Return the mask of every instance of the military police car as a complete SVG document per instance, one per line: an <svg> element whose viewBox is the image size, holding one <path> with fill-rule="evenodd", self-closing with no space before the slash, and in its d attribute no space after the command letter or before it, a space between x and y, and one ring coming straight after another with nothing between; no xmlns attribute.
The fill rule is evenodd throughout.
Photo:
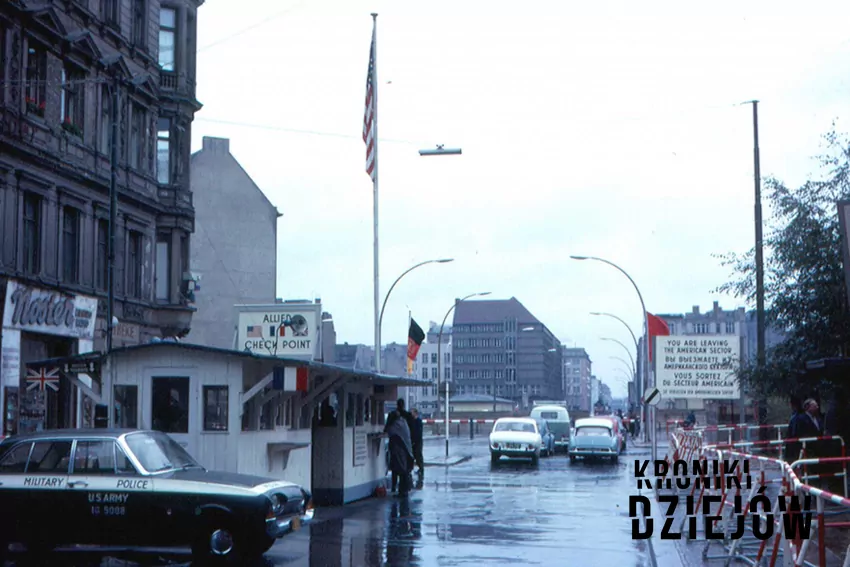
<svg viewBox="0 0 850 567"><path fill-rule="evenodd" d="M262 555L279 538L313 520L311 493L288 481L206 470L167 434L154 431L95 429L89 430L57 430L7 437L0 445L0 566L11 542L24 544L28 550L40 552L68 544L134 548L191 548L194 562L203 565L227 564L244 565Z"/></svg>

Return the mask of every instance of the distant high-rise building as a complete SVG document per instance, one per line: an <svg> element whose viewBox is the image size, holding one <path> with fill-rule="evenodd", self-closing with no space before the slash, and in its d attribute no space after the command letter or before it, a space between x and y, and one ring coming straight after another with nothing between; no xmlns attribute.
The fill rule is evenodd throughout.
<svg viewBox="0 0 850 567"><path fill-rule="evenodd" d="M479 394L505 398L524 404L539 399L558 399L562 398L561 344L545 325L525 308L516 297L505 300L469 300L458 303L454 315L452 334L453 373L458 394Z"/></svg>
<svg viewBox="0 0 850 567"><path fill-rule="evenodd" d="M590 411L591 403L590 379L592 371L592 361L584 348L563 348L562 352L564 388L565 398L570 409L575 410Z"/></svg>

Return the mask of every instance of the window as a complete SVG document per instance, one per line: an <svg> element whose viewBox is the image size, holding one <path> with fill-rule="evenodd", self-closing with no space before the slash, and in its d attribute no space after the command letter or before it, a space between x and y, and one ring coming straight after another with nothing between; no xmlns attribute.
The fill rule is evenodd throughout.
<svg viewBox="0 0 850 567"><path fill-rule="evenodd" d="M111 142L112 126L111 107L112 109L112 97L108 86L105 85L101 87L100 121L99 126L100 129L98 142L99 150L102 154L111 156L111 150L110 146Z"/></svg>
<svg viewBox="0 0 850 567"><path fill-rule="evenodd" d="M0 462L0 472L8 474L21 473L25 472L27 463L32 445L31 443L23 443L18 445L5 455Z"/></svg>
<svg viewBox="0 0 850 567"><path fill-rule="evenodd" d="M451 364L451 353L445 353L444 356L444 364Z"/></svg>
<svg viewBox="0 0 850 567"><path fill-rule="evenodd" d="M133 429L137 428L138 406L138 387L133 385L117 385L114 387L113 416L113 422L115 427L120 428L128 428Z"/></svg>
<svg viewBox="0 0 850 567"><path fill-rule="evenodd" d="M106 290L108 285L108 255L109 225L108 220L104 219L98 219L96 226L96 243L97 253L95 269L96 270L95 277L97 289Z"/></svg>
<svg viewBox="0 0 850 567"><path fill-rule="evenodd" d="M188 413L189 409L189 377L154 377L152 381L152 415L153 429L166 433L188 433L189 429Z"/></svg>
<svg viewBox="0 0 850 567"><path fill-rule="evenodd" d="M422 378L427 380L428 378L428 369L424 367L421 370L422 374Z"/></svg>
<svg viewBox="0 0 850 567"><path fill-rule="evenodd" d="M437 354L435 353L431 353L431 364L437 364L438 360L437 359Z"/></svg>
<svg viewBox="0 0 850 567"><path fill-rule="evenodd" d="M170 120L165 118L160 118L158 122L157 141L157 180L159 183L166 184L171 182L170 163Z"/></svg>
<svg viewBox="0 0 850 567"><path fill-rule="evenodd" d="M726 328L726 334L735 334L736 330L735 329L735 323L733 322L727 322L725 326Z"/></svg>
<svg viewBox="0 0 850 567"><path fill-rule="evenodd" d="M100 0L101 19L108 24L120 28L120 4L121 0Z"/></svg>
<svg viewBox="0 0 850 567"><path fill-rule="evenodd" d="M423 364L427 364L428 362L428 354L426 353L422 353L421 356L421 363Z"/></svg>
<svg viewBox="0 0 850 567"><path fill-rule="evenodd" d="M28 40L29 45L27 49L25 66L26 70L26 80L25 97L27 113L43 117L45 113L46 101L47 67L46 49L36 44L32 40Z"/></svg>
<svg viewBox="0 0 850 567"><path fill-rule="evenodd" d="M503 379L503 370L499 369L495 370L495 377L498 381L499 380Z"/></svg>
<svg viewBox="0 0 850 567"><path fill-rule="evenodd" d="M62 127L65 131L82 138L83 133L84 119L84 73L67 65L61 69L60 114L60 119Z"/></svg>
<svg viewBox="0 0 850 567"><path fill-rule="evenodd" d="M156 271L155 276L156 300L168 301L170 297L169 289L171 256L170 251L170 235L163 234L158 237L156 248Z"/></svg>
<svg viewBox="0 0 850 567"><path fill-rule="evenodd" d="M23 239L23 267L25 272L32 274L36 274L40 272L41 218L41 198L37 195L29 193L24 196L23 207L24 232Z"/></svg>
<svg viewBox="0 0 850 567"><path fill-rule="evenodd" d="M145 164L145 142L147 114L143 106L135 103L131 103L132 113L130 119L131 122L129 136L130 136L129 143L130 152L129 157L130 167L137 169L142 169Z"/></svg>
<svg viewBox="0 0 850 567"><path fill-rule="evenodd" d="M79 283L79 258L80 240L79 236L80 220L80 215L79 211L71 207L63 207L62 234L62 254L63 276L65 282L72 283Z"/></svg>
<svg viewBox="0 0 850 567"><path fill-rule="evenodd" d="M435 380L438 378L438 371L436 367L432 367L431 370L431 377L434 381Z"/></svg>
<svg viewBox="0 0 850 567"><path fill-rule="evenodd" d="M228 431L228 407L229 391L227 386L203 386L203 392L204 408L203 427L204 431Z"/></svg>
<svg viewBox="0 0 850 567"><path fill-rule="evenodd" d="M175 68L176 50L175 46L176 28L176 11L171 8L162 8L160 12L159 53L159 64L162 70L174 72Z"/></svg>
<svg viewBox="0 0 850 567"><path fill-rule="evenodd" d="M134 45L147 51L147 40L146 36L147 28L147 0L132 0L132 20L133 24L132 31L132 41Z"/></svg>
<svg viewBox="0 0 850 567"><path fill-rule="evenodd" d="M128 231L128 251L126 264L127 284L127 296L138 298L141 297L141 270L142 248L142 234L135 231Z"/></svg>
<svg viewBox="0 0 850 567"><path fill-rule="evenodd" d="M72 444L70 441L39 441L34 444L27 469L27 473L67 473L69 464Z"/></svg>
<svg viewBox="0 0 850 567"><path fill-rule="evenodd" d="M110 440L99 440L97 441L78 441L76 445L72 474L81 475L92 475L115 474L116 469L115 464L115 443Z"/></svg>
<svg viewBox="0 0 850 567"><path fill-rule="evenodd" d="M694 333L697 334L707 334L708 332L708 328L707 324L703 323L696 323L698 324L694 324Z"/></svg>

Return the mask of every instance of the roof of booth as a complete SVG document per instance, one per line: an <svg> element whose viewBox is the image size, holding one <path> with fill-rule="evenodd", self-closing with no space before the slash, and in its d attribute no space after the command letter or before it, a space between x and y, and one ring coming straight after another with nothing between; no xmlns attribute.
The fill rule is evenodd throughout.
<svg viewBox="0 0 850 567"><path fill-rule="evenodd" d="M279 357L229 349L178 342L161 342L151 343L113 348L112 355L130 354L134 352L162 348L175 348L198 352L228 356L268 363L278 366L301 367L306 366L316 371L347 375L359 378L364 378L378 384L384 384L416 386L431 385L431 381L415 377L396 376L378 373L366 370L357 370L338 365L295 358ZM106 358L106 354L99 352L91 352L81 354L26 363L30 366L57 366L69 363L94 361L101 362Z"/></svg>

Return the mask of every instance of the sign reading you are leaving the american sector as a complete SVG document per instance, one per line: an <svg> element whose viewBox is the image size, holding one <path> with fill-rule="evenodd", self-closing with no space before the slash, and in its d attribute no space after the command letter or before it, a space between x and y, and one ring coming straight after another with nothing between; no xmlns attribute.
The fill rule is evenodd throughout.
<svg viewBox="0 0 850 567"><path fill-rule="evenodd" d="M696 336L660 336L656 337L655 358L656 385L665 399L685 398L694 399L740 399L740 390L737 374L740 364L740 337L736 335Z"/></svg>

